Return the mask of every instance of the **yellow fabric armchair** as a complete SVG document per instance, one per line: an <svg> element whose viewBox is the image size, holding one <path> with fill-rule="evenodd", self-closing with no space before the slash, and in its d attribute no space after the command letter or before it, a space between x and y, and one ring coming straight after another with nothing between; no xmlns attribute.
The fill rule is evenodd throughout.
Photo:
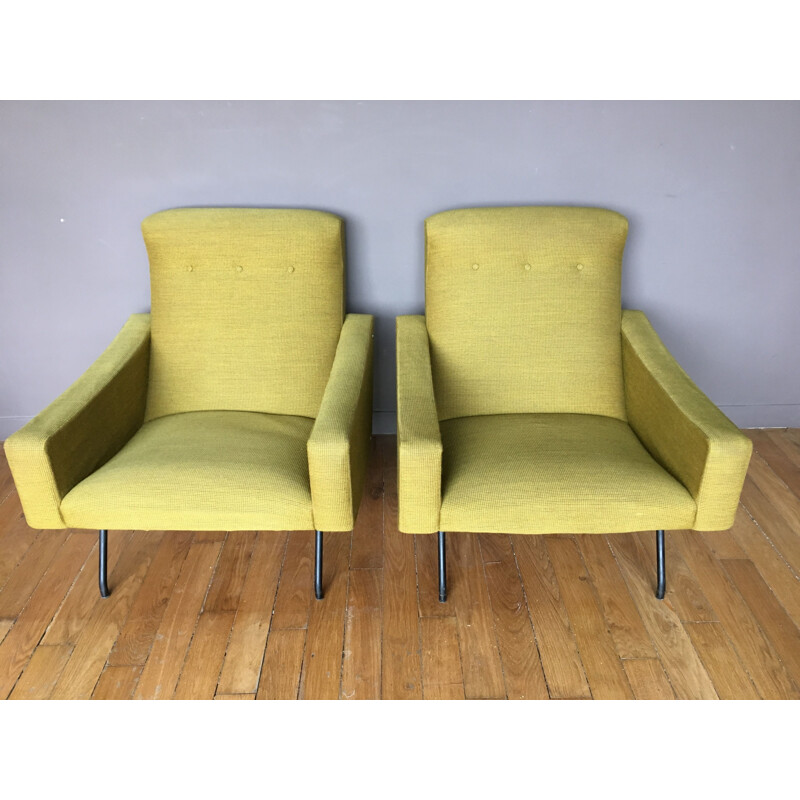
<svg viewBox="0 0 800 800"><path fill-rule="evenodd" d="M446 600L445 531L528 534L547 533L608 533L655 529L657 533L658 598L665 592L664 529L718 530L732 525L751 451L751 443L693 383L667 352L641 312L621 310L621 263L629 223L619 214L604 209L567 207L464 208L435 215L426 221L426 316L397 318L399 525L404 533L438 533L440 601Z"/></svg>
<svg viewBox="0 0 800 800"><path fill-rule="evenodd" d="M170 530L317 530L315 593L322 597L322 530L343 531L352 529L362 491L371 432L372 316L344 314L343 220L331 214L309 210L209 208L172 210L152 215L141 224L150 260L151 314L134 315L100 359L54 403L6 441L6 451L29 525L50 528L94 528L100 530L100 590L106 597L107 529Z"/></svg>

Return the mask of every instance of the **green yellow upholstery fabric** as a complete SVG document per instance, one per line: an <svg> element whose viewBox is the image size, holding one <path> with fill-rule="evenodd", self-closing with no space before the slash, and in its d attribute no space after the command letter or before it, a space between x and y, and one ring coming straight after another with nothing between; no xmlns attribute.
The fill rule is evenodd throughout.
<svg viewBox="0 0 800 800"><path fill-rule="evenodd" d="M622 319L623 362L627 411L631 426L655 459L690 491L697 505L696 518L692 527L696 530L720 530L732 527L753 444L697 387L669 353L641 311L625 310Z"/></svg>
<svg viewBox="0 0 800 800"><path fill-rule="evenodd" d="M343 255L341 219L327 213L302 210L230 209L183 209L154 214L142 224L151 260L152 314L134 315L108 349L70 389L6 442L6 450L28 523L33 527L114 529L233 530L351 529L361 496L371 427L372 355L372 316L350 314L343 323Z"/></svg>
<svg viewBox="0 0 800 800"><path fill-rule="evenodd" d="M146 422L120 452L66 495L60 508L67 524L72 528L230 530L313 529L313 517L305 446L314 421L304 417L229 411L205 411L172 415Z"/></svg>
<svg viewBox="0 0 800 800"><path fill-rule="evenodd" d="M328 531L347 531L353 528L362 494L368 458L372 424L373 316L350 313L345 319L331 372L318 414L307 445L308 462L315 529Z"/></svg>
<svg viewBox="0 0 800 800"><path fill-rule="evenodd" d="M435 215L426 221L426 317L398 317L397 335L399 526L406 533L432 533L438 530L519 533L607 533L646 529L726 529L732 524L753 445L691 381L666 350L640 311L620 311L620 269L628 222L618 214L600 209L530 207L464 209Z"/></svg>
<svg viewBox="0 0 800 800"><path fill-rule="evenodd" d="M152 349L146 419L187 411L225 409L316 417L333 361L344 313L343 221L323 211L218 208L214 209L178 209L157 213L144 220L142 228L150 260L152 332Z"/></svg>
<svg viewBox="0 0 800 800"><path fill-rule="evenodd" d="M399 529L411 533L427 533L438 531L441 500L442 446L430 360L428 335L424 316L401 316L396 318L398 490L401 501L399 505Z"/></svg>
<svg viewBox="0 0 800 800"><path fill-rule="evenodd" d="M131 317L107 349L85 373L45 410L5 441L5 449L28 524L35 528L67 528L60 510L61 501L70 490L114 455L141 425L144 417L150 350L150 318L148 314L136 314Z"/></svg>
<svg viewBox="0 0 800 800"><path fill-rule="evenodd" d="M620 320L621 261L628 227L627 219L614 212L596 208L518 207L461 209L433 215L426 222L426 316L439 420L482 414L521 413L586 413L626 419L621 363Z"/></svg>
<svg viewBox="0 0 800 800"><path fill-rule="evenodd" d="M607 533L651 529L691 528L695 517L695 504L688 491L653 460L626 422L603 416L566 414L515 414L451 419L440 423L444 450L440 530L518 533Z"/></svg>

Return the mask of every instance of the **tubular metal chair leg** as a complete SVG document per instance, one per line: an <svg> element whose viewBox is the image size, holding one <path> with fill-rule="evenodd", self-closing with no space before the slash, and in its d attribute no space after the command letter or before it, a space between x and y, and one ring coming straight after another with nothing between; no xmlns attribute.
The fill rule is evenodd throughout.
<svg viewBox="0 0 800 800"><path fill-rule="evenodd" d="M445 532L439 530L438 535L438 547L439 569L439 601L442 603L446 602L447 597L446 580L446 561L445 538Z"/></svg>
<svg viewBox="0 0 800 800"><path fill-rule="evenodd" d="M110 595L107 583L107 578L108 534L107 530L99 530L99 586L101 597L106 598Z"/></svg>
<svg viewBox="0 0 800 800"><path fill-rule="evenodd" d="M656 535L657 559L657 587L656 598L663 599L665 595L666 578L665 575L665 542L663 530L657 530Z"/></svg>
<svg viewBox="0 0 800 800"><path fill-rule="evenodd" d="M314 581L315 595L317 600L323 599L322 572L323 548L323 536L322 531L317 530L315 541L315 564Z"/></svg>

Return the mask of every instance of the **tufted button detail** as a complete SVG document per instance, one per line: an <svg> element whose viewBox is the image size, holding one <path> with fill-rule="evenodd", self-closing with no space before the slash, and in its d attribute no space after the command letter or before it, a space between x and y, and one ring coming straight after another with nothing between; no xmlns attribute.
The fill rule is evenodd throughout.
<svg viewBox="0 0 800 800"><path fill-rule="evenodd" d="M193 266L191 265L190 264L187 268L187 272L192 272L193 270Z"/></svg>
<svg viewBox="0 0 800 800"><path fill-rule="evenodd" d="M288 271L290 274L294 272L295 271L295 267L293 266L289 266L288 269Z"/></svg>
<svg viewBox="0 0 800 800"><path fill-rule="evenodd" d="M524 266L524 268L526 271L530 271L531 269L531 265L528 263L527 262Z"/></svg>
<svg viewBox="0 0 800 800"><path fill-rule="evenodd" d="M243 267L241 265L237 265L236 268L237 272L241 273L243 271Z"/></svg>
<svg viewBox="0 0 800 800"><path fill-rule="evenodd" d="M479 269L479 265L476 263L477 264L473 264L472 267L473 270L477 270Z"/></svg>
<svg viewBox="0 0 800 800"><path fill-rule="evenodd" d="M577 270L580 271L584 269L584 267L582 264L578 264L577 266Z"/></svg>

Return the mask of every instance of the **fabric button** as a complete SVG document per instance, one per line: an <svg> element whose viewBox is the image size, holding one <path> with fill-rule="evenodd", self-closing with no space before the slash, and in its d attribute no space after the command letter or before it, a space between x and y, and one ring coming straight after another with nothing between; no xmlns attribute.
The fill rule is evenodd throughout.
<svg viewBox="0 0 800 800"><path fill-rule="evenodd" d="M584 266L582 264L578 264L577 267L578 270L580 271L584 269Z"/></svg>
<svg viewBox="0 0 800 800"><path fill-rule="evenodd" d="M295 267L293 266L289 266L288 268L288 272L291 273L292 273L295 271Z"/></svg>
<svg viewBox="0 0 800 800"><path fill-rule="evenodd" d="M190 272L194 271L193 270L193 265L192 267L191 265L187 267L187 271Z"/></svg>
<svg viewBox="0 0 800 800"><path fill-rule="evenodd" d="M531 265L527 263L524 265L524 269L527 271L530 271L531 267Z"/></svg>
<svg viewBox="0 0 800 800"><path fill-rule="evenodd" d="M479 265L477 264L473 264L472 267L473 270L477 270L479 269Z"/></svg>
<svg viewBox="0 0 800 800"><path fill-rule="evenodd" d="M237 272L241 273L243 271L243 267L239 265L239 266L236 267Z"/></svg>

